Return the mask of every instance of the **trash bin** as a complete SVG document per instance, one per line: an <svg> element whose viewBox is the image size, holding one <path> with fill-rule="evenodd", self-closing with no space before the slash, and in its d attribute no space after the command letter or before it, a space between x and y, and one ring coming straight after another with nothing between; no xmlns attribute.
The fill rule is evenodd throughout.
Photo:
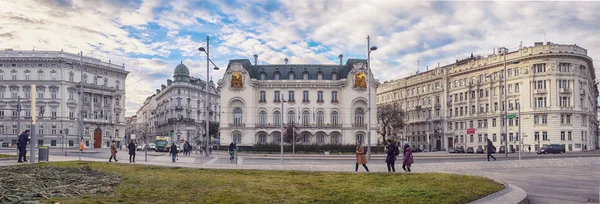
<svg viewBox="0 0 600 204"><path fill-rule="evenodd" d="M47 146L39 146L39 152L38 161L44 161L48 162L49 160L49 147Z"/></svg>

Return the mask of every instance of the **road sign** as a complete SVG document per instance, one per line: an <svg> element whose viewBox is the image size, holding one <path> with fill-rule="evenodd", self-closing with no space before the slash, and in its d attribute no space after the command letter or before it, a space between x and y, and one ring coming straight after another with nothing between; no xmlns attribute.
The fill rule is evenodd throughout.
<svg viewBox="0 0 600 204"><path fill-rule="evenodd" d="M511 114L507 115L507 118L509 119L516 118L516 114Z"/></svg>

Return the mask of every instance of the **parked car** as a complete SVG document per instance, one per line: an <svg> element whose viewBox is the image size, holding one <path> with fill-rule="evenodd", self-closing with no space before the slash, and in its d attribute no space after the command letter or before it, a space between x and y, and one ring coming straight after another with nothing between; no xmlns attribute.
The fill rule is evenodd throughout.
<svg viewBox="0 0 600 204"><path fill-rule="evenodd" d="M446 151L446 149L444 148L442 148L438 151Z"/></svg>
<svg viewBox="0 0 600 204"><path fill-rule="evenodd" d="M419 148L415 148L414 150L413 148L413 152L423 152L423 150Z"/></svg>
<svg viewBox="0 0 600 204"><path fill-rule="evenodd" d="M141 145L137 145L136 150L139 151L143 151L145 147L145 144L139 144Z"/></svg>
<svg viewBox="0 0 600 204"><path fill-rule="evenodd" d="M564 146L557 144L552 144L543 148L541 148L536 152L539 154L549 154L547 153L560 154L565 153L566 151L564 147Z"/></svg>
<svg viewBox="0 0 600 204"><path fill-rule="evenodd" d="M465 149L462 147L457 147L456 149L456 153L465 153Z"/></svg>
<svg viewBox="0 0 600 204"><path fill-rule="evenodd" d="M477 151L477 153L483 154L484 153L484 149L482 147L478 147L476 151Z"/></svg>
<svg viewBox="0 0 600 204"><path fill-rule="evenodd" d="M154 143L150 143L149 145L148 143L148 150L151 151L151 150L154 151L156 150L156 145Z"/></svg>
<svg viewBox="0 0 600 204"><path fill-rule="evenodd" d="M468 147L466 151L466 153L474 153L474 148L472 147Z"/></svg>
<svg viewBox="0 0 600 204"><path fill-rule="evenodd" d="M448 151L450 153L457 153L456 149L452 147L450 147Z"/></svg>

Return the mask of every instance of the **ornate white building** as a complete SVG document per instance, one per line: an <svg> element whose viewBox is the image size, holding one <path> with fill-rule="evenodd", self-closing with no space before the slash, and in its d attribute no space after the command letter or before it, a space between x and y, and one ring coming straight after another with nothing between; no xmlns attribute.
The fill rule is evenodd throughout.
<svg viewBox="0 0 600 204"><path fill-rule="evenodd" d="M80 55L59 51L22 51L7 49L0 52L0 142L15 145L19 133L31 127L31 86L36 85L38 117L36 127L37 140L35 143L52 147L78 147L78 125L80 109L83 108L84 125L83 138L87 146L94 146L95 148L108 147L109 141L113 139L120 141L125 133L125 80L129 72L125 70L125 66L104 62L99 59L83 56L83 77L81 76L80 63ZM17 107L17 97L21 97L21 128L17 129L17 112L13 110ZM80 83L83 79L83 87L84 101L81 105L79 95ZM44 107L44 115L39 114L41 107ZM65 139L61 133L65 133L68 128L68 134Z"/></svg>
<svg viewBox="0 0 600 204"><path fill-rule="evenodd" d="M161 89L157 89L155 94L147 98L136 114L137 134L138 142L145 133L149 142L154 142L157 136L166 137L171 137L171 141L179 141L183 140L187 141L202 140L201 136L205 134L205 128L206 114L208 114L211 127L217 130L220 117L220 97L214 83L211 80L207 85L206 81L191 76L188 68L183 64L179 64L174 71L173 80L167 79L167 85L161 85ZM209 102L205 101L206 87L209 87Z"/></svg>
<svg viewBox="0 0 600 204"><path fill-rule="evenodd" d="M222 144L227 144L235 140L239 145L251 145L259 143L279 143L281 132L281 123L287 124L295 123L301 138L299 144L319 144L334 143L351 144L358 140L367 142L367 79L366 60L349 59L346 64L342 64L342 56L340 56L340 64L288 64L287 58L285 64L257 65L257 55L253 66L248 59L230 60L224 78L218 82L221 94L222 114L220 126ZM372 103L372 144L377 144L375 93L378 82L372 79ZM282 113L285 120L281 121ZM284 106L282 111L282 101Z"/></svg>
<svg viewBox="0 0 600 204"><path fill-rule="evenodd" d="M548 44L537 43L533 46L506 53L507 71L507 96L508 116L504 115L504 53L495 53L485 57L473 56L442 67L437 67L422 73L384 83L378 90L377 97L378 104L392 103L401 106L406 112L406 129L394 131L408 140L412 146L427 149L437 149L461 146L466 147L485 147L487 138L491 139L496 147L507 146L509 150L518 150L521 139L525 150L530 146L532 151L550 144L561 144L565 146L566 151L582 151L583 147L594 148L598 147L597 127L598 123L597 117L598 93L594 66L586 50L576 45L559 45L548 42ZM503 141L505 122L506 117L510 118L508 122L508 141ZM521 112L519 117L516 103L520 104ZM521 135L519 135L519 122L521 126Z"/></svg>

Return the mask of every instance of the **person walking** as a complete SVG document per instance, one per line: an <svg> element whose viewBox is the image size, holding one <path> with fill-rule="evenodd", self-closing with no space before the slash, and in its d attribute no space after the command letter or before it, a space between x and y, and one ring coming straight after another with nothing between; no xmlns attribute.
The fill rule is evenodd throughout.
<svg viewBox="0 0 600 204"><path fill-rule="evenodd" d="M170 148L170 153L172 157L172 162L174 163L176 161L178 152L177 147L175 144L176 143L172 143L171 147Z"/></svg>
<svg viewBox="0 0 600 204"><path fill-rule="evenodd" d="M388 171L389 172L395 172L395 166L396 156L400 155L399 154L399 151L398 146L389 139L387 140L389 144L387 147L387 155L386 160Z"/></svg>
<svg viewBox="0 0 600 204"><path fill-rule="evenodd" d="M191 152L193 148L191 144L187 141L186 140L187 148L187 155L190 156L191 154Z"/></svg>
<svg viewBox="0 0 600 204"><path fill-rule="evenodd" d="M359 171L358 170L359 165L362 165L365 169L368 173L369 171L369 170L366 164L367 164L367 159L366 155L365 148L366 147L362 146L360 141L357 141L356 144L356 155L357 161L355 167L355 172Z"/></svg>
<svg viewBox="0 0 600 204"><path fill-rule="evenodd" d="M183 146L184 157L185 156L189 155L188 154L187 150L188 152L188 144L186 141Z"/></svg>
<svg viewBox="0 0 600 204"><path fill-rule="evenodd" d="M27 143L30 141L29 136L29 130L25 130L25 131L21 133L18 137L18 145L17 143L18 151L18 163L28 162L27 161L26 155Z"/></svg>
<svg viewBox="0 0 600 204"><path fill-rule="evenodd" d="M496 160L496 159L492 154L492 152L495 152L496 148L493 144L491 140L489 139L487 139L487 161L491 160L490 159L490 157L494 159L495 162ZM529 150L530 152L530 148L529 146Z"/></svg>
<svg viewBox="0 0 600 204"><path fill-rule="evenodd" d="M136 147L136 146L133 141L134 140L130 140L130 142L128 146L129 153L129 157L130 163L135 163Z"/></svg>
<svg viewBox="0 0 600 204"><path fill-rule="evenodd" d="M528 149L529 153L531 153L531 146L529 144Z"/></svg>
<svg viewBox="0 0 600 204"><path fill-rule="evenodd" d="M412 150L408 142L406 142L404 143L403 152L403 164L402 168L407 172L411 172L410 168L411 166L414 162L412 152Z"/></svg>
<svg viewBox="0 0 600 204"><path fill-rule="evenodd" d="M112 162L113 157L115 161L115 162L119 162L118 161L116 157L117 152L116 141L113 140L111 146L110 144L111 153L111 157L109 158L109 162Z"/></svg>

